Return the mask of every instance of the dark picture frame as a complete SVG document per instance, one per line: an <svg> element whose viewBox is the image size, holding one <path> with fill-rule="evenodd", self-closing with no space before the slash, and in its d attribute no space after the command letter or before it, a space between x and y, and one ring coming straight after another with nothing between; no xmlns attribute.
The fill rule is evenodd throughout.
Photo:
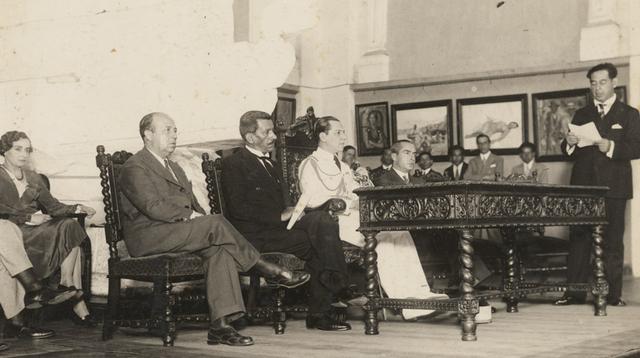
<svg viewBox="0 0 640 358"><path fill-rule="evenodd" d="M492 139L491 152L502 155L514 155L518 153L519 146L528 139L528 102L526 93L511 95L471 98L457 100L457 122L458 144L464 147L466 155L477 155L475 138L478 134L485 133Z"/></svg>
<svg viewBox="0 0 640 358"><path fill-rule="evenodd" d="M536 147L537 160L541 162L560 161L568 161L569 157L563 154L560 148L561 143L568 131L568 127L576 111L586 105L590 99L589 88L581 89L567 90L538 93L532 94L532 104L534 143Z"/></svg>
<svg viewBox="0 0 640 358"><path fill-rule="evenodd" d="M382 154L384 150L390 148L390 127L388 111L388 102L377 102L375 103L359 104L355 106L356 128L357 147L359 156L369 156Z"/></svg>
<svg viewBox="0 0 640 358"><path fill-rule="evenodd" d="M452 116L453 100L439 100L433 101L391 105L392 138L394 142L402 139L411 140L416 147L416 152L419 153L425 151L431 153L431 156L434 161L448 161L448 149L453 143L453 121Z"/></svg>

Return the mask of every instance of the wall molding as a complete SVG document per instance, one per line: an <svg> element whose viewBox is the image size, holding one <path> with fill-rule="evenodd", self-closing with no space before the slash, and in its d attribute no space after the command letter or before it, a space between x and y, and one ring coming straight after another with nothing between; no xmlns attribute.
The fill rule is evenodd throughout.
<svg viewBox="0 0 640 358"><path fill-rule="evenodd" d="M494 80L535 76L585 72L592 67L601 62L610 62L619 67L629 67L629 56L606 59L602 59L590 61L584 61L572 63L524 68L520 69L492 71L472 74L466 74L398 80L357 84L352 84L351 88L353 92L363 92L389 90L398 89L431 86Z"/></svg>

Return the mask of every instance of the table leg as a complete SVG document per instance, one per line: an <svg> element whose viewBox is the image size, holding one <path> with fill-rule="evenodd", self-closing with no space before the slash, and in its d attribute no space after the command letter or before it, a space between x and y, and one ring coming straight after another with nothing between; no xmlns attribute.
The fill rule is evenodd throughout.
<svg viewBox="0 0 640 358"><path fill-rule="evenodd" d="M459 244L461 269L460 272L461 277L460 290L462 295L458 305L458 312L461 316L462 341L473 341L477 340L476 333L476 328L475 317L479 310L479 303L474 294L473 256L474 250L472 245L473 237L470 230L466 229L461 231Z"/></svg>
<svg viewBox="0 0 640 358"><path fill-rule="evenodd" d="M378 232L374 231L363 232L365 239L365 243L364 247L366 272L366 296L368 300L364 307L365 313L365 334L370 335L379 335L377 313L378 315L377 299L379 298L379 294L377 278L378 277L377 258L376 248L377 244L377 240L376 236Z"/></svg>
<svg viewBox="0 0 640 358"><path fill-rule="evenodd" d="M594 227L592 236L593 238L594 272L594 278L592 286L592 293L594 296L595 316L606 316L606 300L608 293L608 283L605 276L605 267L603 257L603 238L602 236L603 228L600 224Z"/></svg>
<svg viewBox="0 0 640 358"><path fill-rule="evenodd" d="M508 313L514 313L518 312L518 298L517 291L519 287L520 279L518 275L518 270L519 266L517 249L516 245L515 232L511 230L505 230L503 233L506 246L506 268L505 273L503 276L503 290L512 292L506 299Z"/></svg>

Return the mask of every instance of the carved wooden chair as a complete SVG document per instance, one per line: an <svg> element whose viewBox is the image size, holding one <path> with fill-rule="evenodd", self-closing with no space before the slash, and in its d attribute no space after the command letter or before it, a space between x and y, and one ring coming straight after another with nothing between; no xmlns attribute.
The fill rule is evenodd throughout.
<svg viewBox="0 0 640 358"><path fill-rule="evenodd" d="M247 308L247 314L251 320L272 320L274 328L276 334L283 334L285 330L287 313L303 313L308 311L307 305L301 304L285 304L285 298L286 290L279 287L268 287L271 291L271 303L266 305L259 305L260 277L255 274L250 274L248 295L246 304ZM226 208L221 186L222 164L221 157L212 161L207 153L203 153L202 169L206 179L211 214L226 214ZM305 262L291 254L275 252L261 254L263 259L280 265L294 271L304 269ZM359 248L346 246L344 250L346 263L363 265L363 257ZM335 214L334 210L342 211L345 207L335 207L330 205L326 208L333 217Z"/></svg>
<svg viewBox="0 0 640 358"><path fill-rule="evenodd" d="M204 276L200 257L192 254L165 254L136 258L128 257L120 252L118 245L124 238L120 218L120 200L117 180L121 166L133 154L123 151L111 154L105 153L104 147L100 145L97 149L96 164L100 171L101 182L106 222L105 226L106 240L109 247L110 256L108 262L108 287L107 308L104 320L102 340L110 340L117 327L147 328L161 334L164 346L173 346L176 336L176 323L183 321L209 321L209 314L176 314L176 310L181 303L191 303L204 301L206 297L202 294L179 295L172 293L172 286L176 283L203 279ZM137 318L121 317L121 279L127 279L153 283L153 303L150 317Z"/></svg>

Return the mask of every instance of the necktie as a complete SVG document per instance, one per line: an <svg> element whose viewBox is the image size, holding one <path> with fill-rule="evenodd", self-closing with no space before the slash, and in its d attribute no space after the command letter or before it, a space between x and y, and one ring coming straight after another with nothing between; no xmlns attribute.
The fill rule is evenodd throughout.
<svg viewBox="0 0 640 358"><path fill-rule="evenodd" d="M459 174L458 167L456 166L454 166L454 176L455 180L458 180L459 178Z"/></svg>
<svg viewBox="0 0 640 358"><path fill-rule="evenodd" d="M605 105L603 103L599 103L598 106L598 110L600 117L600 118L604 118L605 114Z"/></svg>
<svg viewBox="0 0 640 358"><path fill-rule="evenodd" d="M171 175L176 182L178 182L178 180L175 174L171 168L169 164L168 158L167 160L165 157L164 161L164 165L165 167Z"/></svg>
<svg viewBox="0 0 640 358"><path fill-rule="evenodd" d="M403 176L403 177L405 184L409 184L410 183L410 179L409 179L408 175L407 175Z"/></svg>
<svg viewBox="0 0 640 358"><path fill-rule="evenodd" d="M335 156L332 158L334 159L334 163L337 165L338 169L342 169L341 168L340 160Z"/></svg>
<svg viewBox="0 0 640 358"><path fill-rule="evenodd" d="M276 172L273 163L272 163L270 158L266 156L262 156L258 158L263 162L263 163L268 173L274 180L278 181L277 173Z"/></svg>

